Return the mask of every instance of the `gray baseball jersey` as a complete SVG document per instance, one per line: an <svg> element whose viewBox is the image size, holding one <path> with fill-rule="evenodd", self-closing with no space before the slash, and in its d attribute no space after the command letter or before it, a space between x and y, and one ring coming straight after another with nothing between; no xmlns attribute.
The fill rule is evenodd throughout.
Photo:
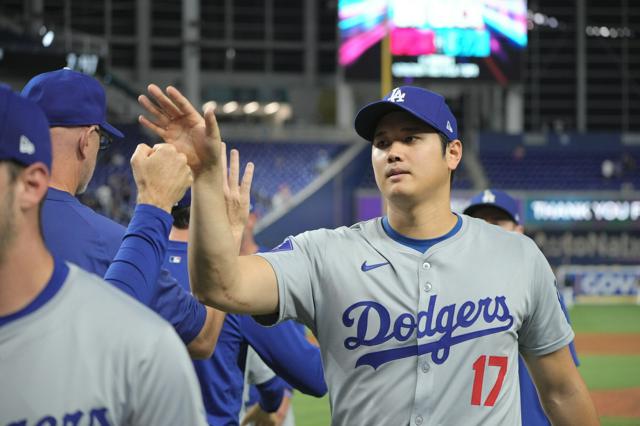
<svg viewBox="0 0 640 426"><path fill-rule="evenodd" d="M0 425L24 426L45 425L90 426L141 425L206 425L202 400L192 364L184 346L170 325L152 312L112 286L73 265L69 265L69 271L65 280L63 274L57 292L49 284L41 294L51 298L36 310L0 326ZM57 262L54 277L65 265Z"/></svg>
<svg viewBox="0 0 640 426"><path fill-rule="evenodd" d="M453 236L436 244L422 254L391 239L383 229L380 218L333 230L317 230L291 237L270 253L261 254L274 267L279 287L279 320L295 318L312 329L320 343L331 402L333 425L459 425L466 424L521 425L518 372L518 350L535 355L547 354L566 346L573 338L573 333L560 308L553 274L546 260L533 241L526 237L463 215L462 228Z"/></svg>

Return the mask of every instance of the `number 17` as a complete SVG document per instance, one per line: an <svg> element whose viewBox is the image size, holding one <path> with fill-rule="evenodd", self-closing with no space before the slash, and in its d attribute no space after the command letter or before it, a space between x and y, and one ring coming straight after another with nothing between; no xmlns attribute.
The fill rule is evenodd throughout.
<svg viewBox="0 0 640 426"><path fill-rule="evenodd" d="M495 383L484 403L484 406L494 406L495 403L501 389L506 374L508 363L508 358L503 356L489 356L488 365L494 367L499 367L500 369ZM481 398L487 355L482 355L473 363L473 369L475 372L472 392L471 403L473 405L481 405Z"/></svg>

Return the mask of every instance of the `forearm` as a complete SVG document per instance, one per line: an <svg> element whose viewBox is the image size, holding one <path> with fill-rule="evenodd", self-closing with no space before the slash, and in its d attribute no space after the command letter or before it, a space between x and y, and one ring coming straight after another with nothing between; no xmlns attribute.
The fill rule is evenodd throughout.
<svg viewBox="0 0 640 426"><path fill-rule="evenodd" d="M582 426L599 425L598 417L587 388L574 363L567 346L547 355L539 356L532 356L523 352L523 356L538 390L541 402L547 415L554 425L578 425Z"/></svg>
<svg viewBox="0 0 640 426"><path fill-rule="evenodd" d="M194 359L209 359L213 353L225 319L225 313L219 310L208 307L206 309L206 320L200 332L187 346L190 356Z"/></svg>
<svg viewBox="0 0 640 426"><path fill-rule="evenodd" d="M227 219L224 196L222 188L222 178L220 172L213 171L210 173L202 174L196 179L192 188L193 196L191 211L189 238L189 272L191 285L193 293L206 304L224 310L232 309L237 301L234 292L234 287L238 278L238 251L231 228Z"/></svg>
<svg viewBox="0 0 640 426"><path fill-rule="evenodd" d="M599 425L598 416L585 384L580 380L580 384L576 386L575 383L564 386L556 392L550 392L543 398L541 398L541 402L551 422L555 426L568 426L572 425L579 426Z"/></svg>
<svg viewBox="0 0 640 426"><path fill-rule="evenodd" d="M156 283L162 263L166 254L169 232L171 228L172 219L169 214L154 206L139 204L136 208L132 219L128 227L120 248L105 275L104 279L144 304L149 305L156 289Z"/></svg>

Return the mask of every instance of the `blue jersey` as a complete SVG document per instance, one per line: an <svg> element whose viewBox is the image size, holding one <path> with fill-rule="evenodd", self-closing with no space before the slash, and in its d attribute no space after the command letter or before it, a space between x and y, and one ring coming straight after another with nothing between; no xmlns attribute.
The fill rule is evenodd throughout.
<svg viewBox="0 0 640 426"><path fill-rule="evenodd" d="M228 314L220 334L213 356L209 360L193 361L200 384L209 423L213 425L221 425L238 424L238 416L242 406L242 396L247 345L251 345L269 367L291 385L305 393L317 396L325 395L327 389L324 379L319 350L313 346L298 332L294 323L290 322L271 328L266 328L259 325L250 317L245 315ZM187 252L187 243L170 241L165 266L179 281L185 288L189 288Z"/></svg>
<svg viewBox="0 0 640 426"><path fill-rule="evenodd" d="M74 263L86 270L105 278L109 282L151 308L173 325L183 341L187 343L197 336L204 324L206 316L206 310L190 293L185 291L168 272L159 268L163 260L168 231L171 225L171 216L156 207L142 205L137 207L132 223L137 220L139 225L146 225L146 248L150 242L156 256L150 256L140 248L135 238L127 239L128 233L124 227L97 213L82 204L71 194L50 187L42 209L42 226L46 245L55 256ZM109 269L111 264L123 243L123 238L128 246L118 255L117 262Z"/></svg>

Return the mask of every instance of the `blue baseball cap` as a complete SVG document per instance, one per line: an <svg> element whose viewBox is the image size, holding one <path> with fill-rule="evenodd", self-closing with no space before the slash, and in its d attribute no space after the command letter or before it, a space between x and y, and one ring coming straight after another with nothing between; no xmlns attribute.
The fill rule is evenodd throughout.
<svg viewBox="0 0 640 426"><path fill-rule="evenodd" d="M506 192L494 189L487 189L471 198L469 207L466 207L463 213L470 216L474 216L474 213L479 209L483 207L494 207L506 213L516 224L520 225L521 221L518 201L506 193Z"/></svg>
<svg viewBox="0 0 640 426"><path fill-rule="evenodd" d="M421 121L427 124L443 135L450 141L458 138L457 121L446 103L445 98L438 94L422 88L410 86L402 86L393 89L390 93L381 100L368 104L357 113L355 120L355 130L360 136L369 141L373 141L375 130L380 119L385 115L394 111L406 111Z"/></svg>
<svg viewBox="0 0 640 426"><path fill-rule="evenodd" d="M35 102L41 107L48 119L50 127L59 126L63 127L97 125L106 132L118 138L123 138L124 134L106 121L106 96L102 85L94 78L82 73L66 68L59 70L43 73L32 78L23 89L21 95Z"/></svg>
<svg viewBox="0 0 640 426"><path fill-rule="evenodd" d="M0 84L0 160L12 160L27 166L37 162L43 162L50 170L51 164L51 147L49 125L45 115L39 107L31 101L20 96L12 91L8 86Z"/></svg>

